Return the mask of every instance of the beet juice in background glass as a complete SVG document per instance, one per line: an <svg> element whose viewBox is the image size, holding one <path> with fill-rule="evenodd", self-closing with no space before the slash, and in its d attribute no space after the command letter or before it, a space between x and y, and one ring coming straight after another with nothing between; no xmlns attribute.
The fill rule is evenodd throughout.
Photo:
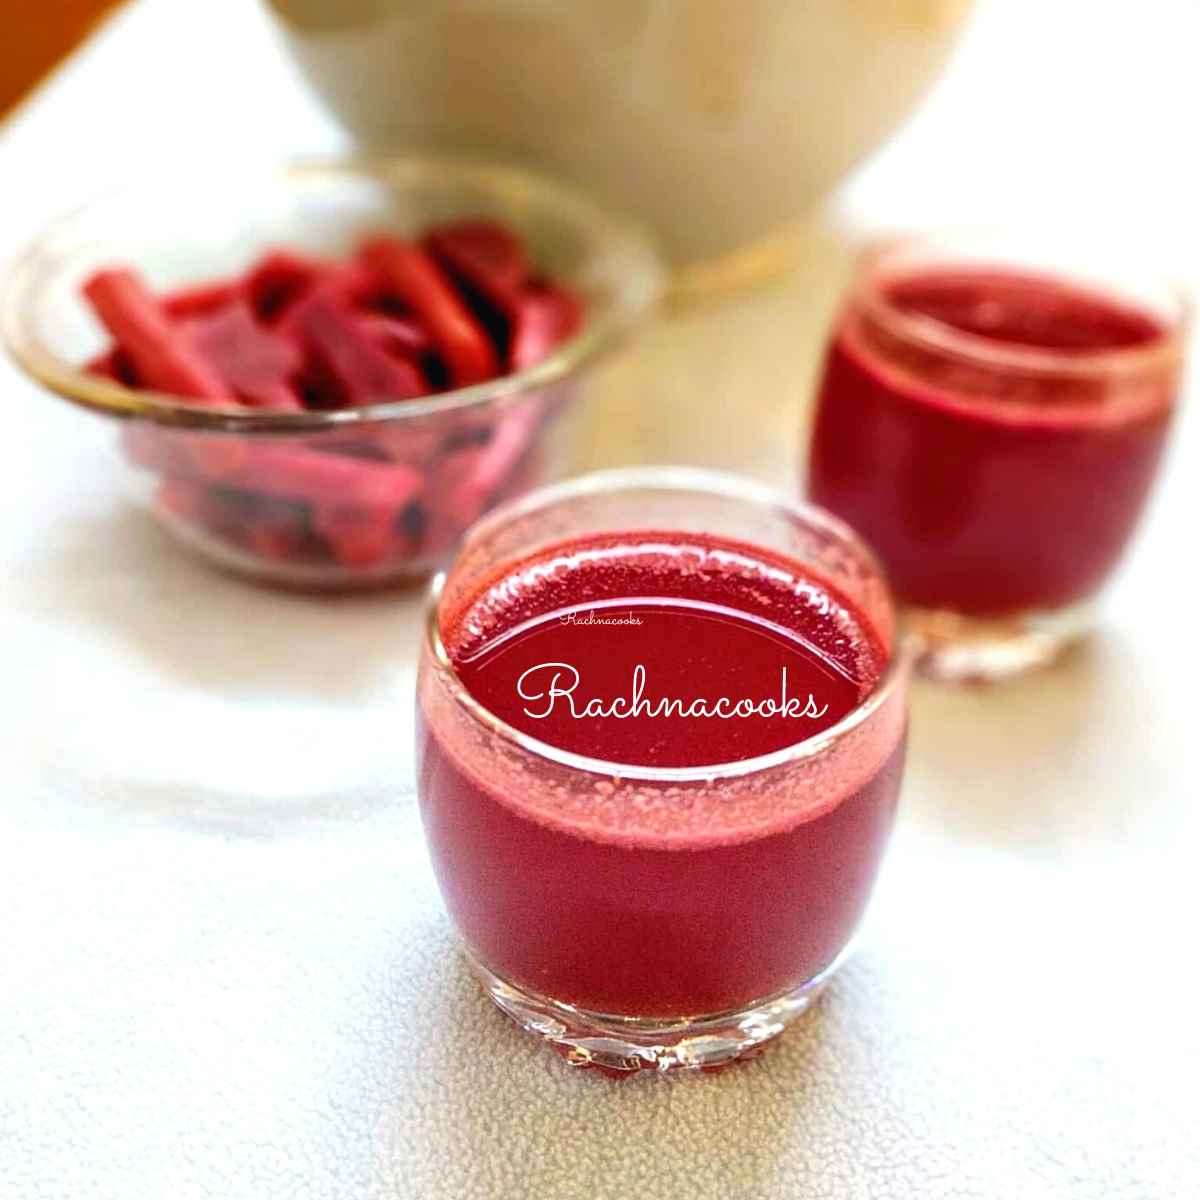
<svg viewBox="0 0 1200 1200"><path fill-rule="evenodd" d="M870 893L893 820L904 756L907 674L887 587L872 555L843 523L746 481L705 472L650 468L596 474L535 493L478 523L449 572L435 583L418 684L419 793L425 831L441 890L476 973L493 1000L523 1027L553 1042L570 1062L621 1071L716 1066L754 1050L805 1009L844 956Z"/></svg>
<svg viewBox="0 0 1200 1200"><path fill-rule="evenodd" d="M1000 235L945 235L894 242L867 255L841 313L826 360L809 453L807 495L851 524L879 554L918 642L923 670L943 678L994 678L1047 661L1091 624L1094 599L1120 559L1142 513L1161 460L1177 399L1187 319L1186 303L1173 288L1103 262L1104 253L1075 252L1061 239L1047 248Z"/></svg>

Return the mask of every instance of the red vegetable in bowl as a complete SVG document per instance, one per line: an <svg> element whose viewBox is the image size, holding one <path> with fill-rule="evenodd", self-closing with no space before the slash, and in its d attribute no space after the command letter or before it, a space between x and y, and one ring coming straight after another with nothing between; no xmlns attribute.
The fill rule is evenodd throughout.
<svg viewBox="0 0 1200 1200"><path fill-rule="evenodd" d="M388 353L379 343L377 334L328 294L320 294L305 303L294 324L294 330L301 343L319 366L324 378L336 389L336 407L364 405L380 398L407 399L423 395L429 390L419 368L411 362Z"/></svg>
<svg viewBox="0 0 1200 1200"><path fill-rule="evenodd" d="M427 396L445 388L482 382L538 363L580 328L583 307L573 291L535 275L521 238L495 222L475 218L429 229L419 241L373 236L347 261L322 261L282 249L267 253L243 277L203 282L157 297L131 269L99 270L82 288L114 343L85 368L132 388L164 392L199 404L280 412L350 408ZM125 430L124 451L137 465L158 473L157 505L176 522L266 561L364 567L442 555L490 504L522 487L525 465L552 408L536 394L497 410L470 410L408 421L388 420L304 436L211 433L138 421Z"/></svg>
<svg viewBox="0 0 1200 1200"><path fill-rule="evenodd" d="M466 386L492 378L501 373L496 349L466 303L434 260L419 247L394 238L380 238L369 241L363 248L364 259L379 271L388 286L424 320L436 345L444 357L455 386Z"/></svg>
<svg viewBox="0 0 1200 1200"><path fill-rule="evenodd" d="M280 411L298 410L304 407L289 382L302 365L302 352L295 343L259 325L248 302L238 297L209 313L195 317L186 323L185 329L194 349L232 388L240 400L254 407Z"/></svg>
<svg viewBox="0 0 1200 1200"><path fill-rule="evenodd" d="M578 299L573 293L558 287L546 286L536 290L528 290L515 300L510 351L510 362L513 370L523 370L545 359L554 347L576 333L581 323L582 311Z"/></svg>
<svg viewBox="0 0 1200 1200"><path fill-rule="evenodd" d="M524 245L512 232L501 226L483 220L466 220L431 231L422 241L426 249L460 285L485 299L503 313L511 313L532 273Z"/></svg>
<svg viewBox="0 0 1200 1200"><path fill-rule="evenodd" d="M280 250L266 254L246 276L240 288L253 308L258 319L269 324L280 316L324 274L318 263L287 251Z"/></svg>
<svg viewBox="0 0 1200 1200"><path fill-rule="evenodd" d="M159 299L163 310L170 319L179 320L207 315L236 300L242 292L238 281L221 280L210 284L203 284L179 289Z"/></svg>
<svg viewBox="0 0 1200 1200"><path fill-rule="evenodd" d="M220 404L234 399L233 390L214 367L193 347L189 338L173 321L135 273L127 268L99 271L84 286L84 293L99 318L129 360L142 386L199 401Z"/></svg>

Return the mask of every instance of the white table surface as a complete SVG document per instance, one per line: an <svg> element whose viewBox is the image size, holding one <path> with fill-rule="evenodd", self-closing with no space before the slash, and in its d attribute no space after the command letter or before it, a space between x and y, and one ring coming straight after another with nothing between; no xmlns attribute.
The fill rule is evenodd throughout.
<svg viewBox="0 0 1200 1200"><path fill-rule="evenodd" d="M259 591L197 565L117 498L102 427L38 393L0 360L4 423L0 447L0 1194L5 1200L365 1198L811 1197L815 1200L1177 1200L1200 1193L1200 1036L1197 937L1196 569L1200 434L1194 412L1184 422L1150 520L1091 645L1050 672L987 692L918 688L902 822L856 957L814 1012L763 1060L714 1077L612 1082L569 1069L494 1013L466 977L427 867L414 806L410 732L417 597L310 599ZM1081 0L991 0L944 82L914 123L839 199L840 214L858 227L1058 210L1089 218L1118 240L1136 223L1200 283L1200 170L1192 127L1200 95L1194 59L1200 17L1190 0L1084 4ZM322 150L340 141L278 56L258 7L241 0L144 0L117 17L0 131L0 259L45 220L132 164L167 171L173 155ZM787 480L811 339L830 302L841 251L818 243L798 277L726 315L689 317L656 334L611 386L686 369L700 344L708 356L703 418L671 438L670 404L631 424L612 456L707 459ZM614 397L611 424L633 419L634 404Z"/></svg>

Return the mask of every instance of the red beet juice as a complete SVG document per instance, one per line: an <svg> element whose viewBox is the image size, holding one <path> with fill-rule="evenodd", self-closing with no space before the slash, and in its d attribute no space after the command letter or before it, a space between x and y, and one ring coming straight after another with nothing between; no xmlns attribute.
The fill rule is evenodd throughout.
<svg viewBox="0 0 1200 1200"><path fill-rule="evenodd" d="M1116 295L1029 271L986 267L922 266L868 283L844 310L827 357L809 456L808 495L854 526L882 557L901 602L983 618L1066 608L1092 597L1113 570L1141 515L1163 452L1175 399L1177 366L1169 324L1153 311Z"/></svg>
<svg viewBox="0 0 1200 1200"><path fill-rule="evenodd" d="M708 535L641 531L600 533L553 543L488 572L438 613L446 669L483 717L470 721L446 694L446 674L425 663L418 714L422 814L436 872L448 907L474 957L490 971L520 989L595 1013L675 1019L738 1009L818 977L844 950L864 909L892 823L903 760L903 717L860 726L842 752L755 770L751 762L828 734L870 698L889 662L890 638L856 602L808 565L757 546ZM486 725L497 720L546 750L525 754Z"/></svg>

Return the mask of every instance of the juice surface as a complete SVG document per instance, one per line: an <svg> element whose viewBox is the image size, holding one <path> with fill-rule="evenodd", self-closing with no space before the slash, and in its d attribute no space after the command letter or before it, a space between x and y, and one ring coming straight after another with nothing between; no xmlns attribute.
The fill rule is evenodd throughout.
<svg viewBox="0 0 1200 1200"><path fill-rule="evenodd" d="M459 678L477 699L508 724L562 749L611 762L686 768L735 761L779 750L831 727L856 705L879 671L880 648L848 604L828 587L733 544L641 534L635 539L597 539L560 546L512 569L456 618L448 641Z"/></svg>
<svg viewBox="0 0 1200 1200"><path fill-rule="evenodd" d="M809 496L850 522L880 554L902 601L987 617L1066 606L1090 597L1112 571L1135 527L1155 476L1168 431L1176 386L1171 371L1073 376L1067 371L989 369L984 360L917 351L874 333L869 319L853 305L845 312L828 354L810 452ZM1156 316L1109 297L1045 277L1007 272L943 271L916 275L893 282L885 294L896 309L977 339L981 345L1052 351L1078 361L1078 356L1152 346L1167 335Z"/></svg>
<svg viewBox="0 0 1200 1200"><path fill-rule="evenodd" d="M887 289L888 299L902 311L929 317L961 331L1001 343L1072 353L1089 353L1148 344L1163 336L1163 326L1153 315L1110 298L1052 278L1016 272L965 270L947 270L900 278Z"/></svg>
<svg viewBox="0 0 1200 1200"><path fill-rule="evenodd" d="M899 732L848 776L816 764L804 780L789 775L746 800L741 783L708 787L671 809L670 840L643 834L646 796L636 785L614 792L610 776L594 773L594 800L569 806L534 770L516 787L472 760L472 753L423 704L419 713L420 789L423 817L443 895L470 948L490 969L522 987L599 1012L658 1017L728 1010L799 984L829 965L846 944L865 904L891 824L904 752ZM442 637L460 680L490 711L552 746L594 758L658 768L727 763L789 746L832 726L870 692L885 664L886 652L874 629L845 597L797 564L734 542L691 536L643 533L566 542L508 567L443 618ZM644 699L784 701L780 675L787 668L787 697L821 711L819 716L570 715L591 700L633 699L632 677L636 666L645 667ZM579 676L570 698L550 694L553 671L543 663L568 664ZM576 679L558 666L561 688ZM516 686L530 668L523 698Z"/></svg>

